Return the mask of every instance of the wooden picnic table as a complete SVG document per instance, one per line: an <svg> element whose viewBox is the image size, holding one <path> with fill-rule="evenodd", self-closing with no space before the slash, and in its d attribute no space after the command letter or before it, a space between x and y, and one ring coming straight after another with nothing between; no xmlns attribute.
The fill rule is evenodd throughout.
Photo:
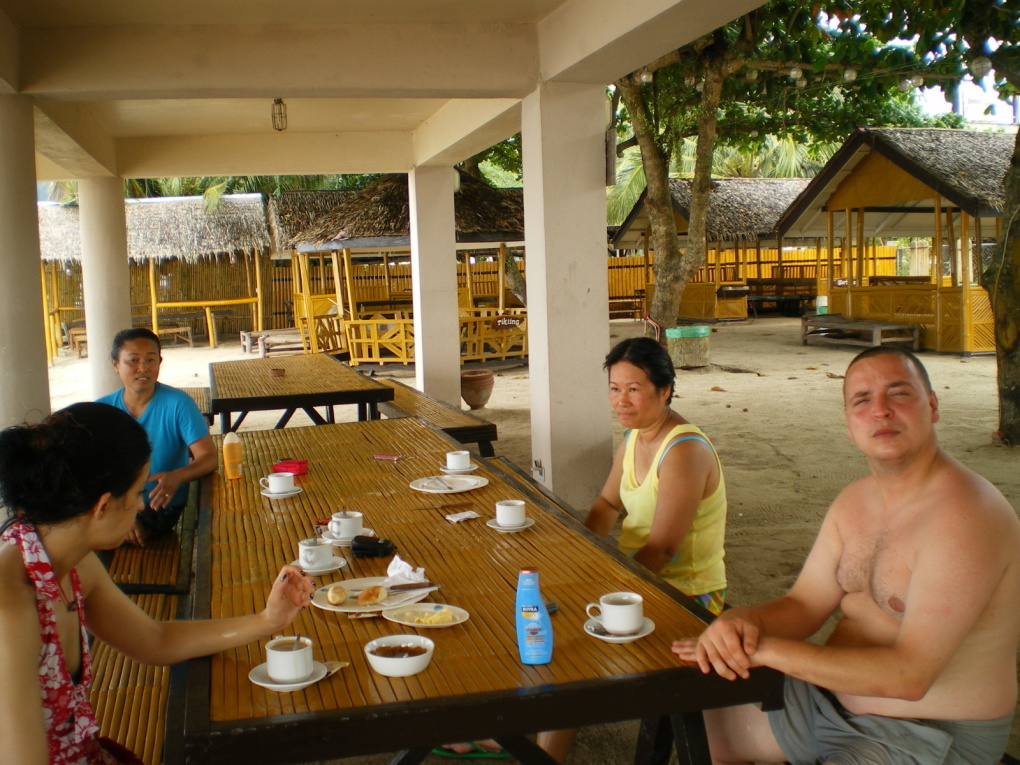
<svg viewBox="0 0 1020 765"><path fill-rule="evenodd" d="M393 400L393 389L378 383L324 354L306 354L298 356L210 363L210 393L212 414L219 414L222 434L238 428L249 411L285 410L275 427L283 428L298 408L303 409L315 424L333 423L333 405L357 404L359 420L378 419L378 403ZM317 412L315 407L325 407L325 418ZM274 376L273 370L284 370L282 375ZM238 418L232 422L232 415L239 412Z"/></svg>
<svg viewBox="0 0 1020 765"><path fill-rule="evenodd" d="M168 728L165 763L296 763L402 750L400 763L419 763L435 744L493 737L521 762L552 763L524 734L619 720L672 716L681 763L709 761L700 711L707 708L752 702L780 703L781 676L769 670L754 670L748 681L729 682L680 662L669 650L672 639L699 634L710 616L696 604L596 538L523 479L494 461L482 460L474 475L487 479L487 485L457 494L422 493L408 488L411 481L435 474L455 442L411 418L239 433L245 449L244 479L229 482L219 473L203 479L194 594L194 618L224 617L259 610L280 566L296 559L298 540L313 535L318 520L343 507L365 513L365 525L396 544L399 556L442 586L426 600L467 609L470 620L449 628L421 630L436 642L435 656L426 671L408 678L385 678L369 668L362 646L373 637L416 631L380 618L351 620L347 615L310 607L285 633L312 636L316 661L349 661L351 666L303 690L280 694L250 683L247 673L263 662L265 640L188 663L181 684L171 683L170 709L182 710L179 729ZM532 667L519 662L515 634L514 603L518 572L523 565L538 567L543 595L560 605L552 620L556 645L551 663ZM628 644L609 644L584 633L585 605L616 589L639 592L655 631ZM308 460L308 472L296 481L302 492L284 500L263 497L257 482L281 456ZM521 533L501 533L487 526L497 500L523 498L535 525ZM347 562L339 571L316 577L317 587L358 577L384 576L389 558L353 558L349 549L334 548ZM483 517L452 525L444 515L472 508ZM401 455L398 461L373 458L375 454Z"/></svg>

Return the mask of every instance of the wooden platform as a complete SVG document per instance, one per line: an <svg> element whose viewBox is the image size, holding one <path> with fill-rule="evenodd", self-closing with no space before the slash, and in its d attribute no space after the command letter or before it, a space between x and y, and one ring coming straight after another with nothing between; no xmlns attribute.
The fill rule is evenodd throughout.
<svg viewBox="0 0 1020 765"><path fill-rule="evenodd" d="M892 343L908 343L915 352L920 349L920 326L915 324L883 322L848 318L840 315L813 315L801 317L801 339L804 346L810 338L830 343L839 343L869 347Z"/></svg>
<svg viewBox="0 0 1020 765"><path fill-rule="evenodd" d="M394 392L393 401L380 403L379 407L381 412L390 418L396 418L410 416L416 417L439 428L461 443L477 443L481 457L492 457L494 452L491 442L497 439L497 426L493 424L429 396L396 380L372 378L378 382L392 388Z"/></svg>

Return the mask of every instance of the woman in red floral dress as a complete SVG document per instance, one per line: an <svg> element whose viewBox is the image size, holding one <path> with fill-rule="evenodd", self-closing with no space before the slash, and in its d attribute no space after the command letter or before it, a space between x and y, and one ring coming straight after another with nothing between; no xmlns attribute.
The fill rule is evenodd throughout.
<svg viewBox="0 0 1020 765"><path fill-rule="evenodd" d="M143 664L168 664L224 650L281 631L309 603L312 585L299 569L287 565L276 580L262 613L227 620L158 622L150 618L116 587L94 553L119 546L134 525L149 467L149 444L144 430L127 414L105 404L81 403L61 410L37 425L14 426L0 433L0 499L8 514L0 550L0 760L24 765L138 762L129 751L97 737L99 728L89 702L91 666L85 630Z"/></svg>

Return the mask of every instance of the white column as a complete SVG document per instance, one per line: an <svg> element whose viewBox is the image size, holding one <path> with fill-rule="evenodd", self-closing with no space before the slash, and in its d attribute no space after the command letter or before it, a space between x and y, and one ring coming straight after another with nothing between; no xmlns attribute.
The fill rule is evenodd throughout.
<svg viewBox="0 0 1020 765"><path fill-rule="evenodd" d="M409 175L409 200L415 344L416 387L429 395L458 407L460 400L460 362L459 315L457 295L454 196L458 175L451 167L417 167Z"/></svg>
<svg viewBox="0 0 1020 765"><path fill-rule="evenodd" d="M605 95L603 86L546 83L522 101L522 140L525 187L526 273L528 288L529 357L533 460L532 474L577 510L586 511L602 487L611 465L611 424L606 378L600 367L609 348L604 140L606 119Z"/></svg>
<svg viewBox="0 0 1020 765"><path fill-rule="evenodd" d="M0 428L28 421L36 422L50 413L50 403L45 345L36 187L33 111L32 99L17 95L1 95L0 100L0 233L0 261L3 269L0 281Z"/></svg>
<svg viewBox="0 0 1020 765"><path fill-rule="evenodd" d="M89 357L90 394L93 399L115 390L122 384L110 364L109 353L115 333L131 326L130 292L125 209L123 183L120 178L94 178L79 181L80 227L82 254L82 274Z"/></svg>

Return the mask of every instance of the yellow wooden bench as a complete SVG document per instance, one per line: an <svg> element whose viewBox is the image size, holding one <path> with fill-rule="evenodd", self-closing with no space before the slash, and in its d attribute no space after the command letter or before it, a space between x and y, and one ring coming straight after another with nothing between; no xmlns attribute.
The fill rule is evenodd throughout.
<svg viewBox="0 0 1020 765"><path fill-rule="evenodd" d="M161 765L166 728L171 667L142 665L126 657L101 641L95 640L92 645L93 679L89 698L101 727L100 734L113 740L131 750L147 765ZM129 596L147 613L155 619L170 620L178 617L179 595L149 593Z"/></svg>
<svg viewBox="0 0 1020 765"><path fill-rule="evenodd" d="M394 399L390 402L381 402L378 409L389 418L412 416L437 427L461 443L477 443L480 455L485 458L495 456L491 441L497 440L497 429L496 425L429 396L396 380L372 377L376 382L394 388Z"/></svg>
<svg viewBox="0 0 1020 765"><path fill-rule="evenodd" d="M206 387L190 387L179 389L188 394L193 399L209 425L212 426L214 420L214 416L211 410L211 405L210 388Z"/></svg>

